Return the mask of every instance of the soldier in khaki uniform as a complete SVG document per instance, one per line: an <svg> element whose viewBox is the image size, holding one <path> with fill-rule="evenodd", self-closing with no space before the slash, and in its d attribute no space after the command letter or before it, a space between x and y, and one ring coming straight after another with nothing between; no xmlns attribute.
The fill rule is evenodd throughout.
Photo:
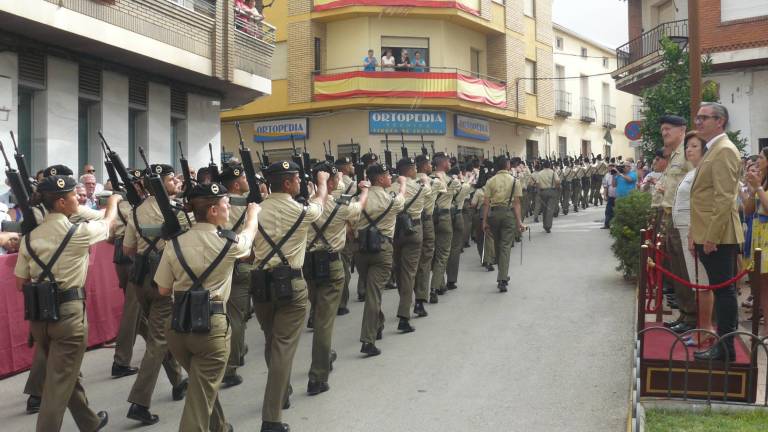
<svg viewBox="0 0 768 432"><path fill-rule="evenodd" d="M306 283L302 276L308 233L312 223L316 223L322 215L324 205L328 195L327 184L328 174L322 171L317 174L317 190L306 207L293 198L299 195L301 184L298 165L289 161L277 161L263 171L272 191L261 204L259 231L253 246L254 263L257 269L265 271L265 285L261 287L252 284L255 312L265 336L265 358L268 369L268 375L262 407L262 432L285 432L289 430L288 425L281 422L283 409L290 406L290 375L302 324L306 316L308 295ZM272 282L278 276L288 272L289 280L280 284ZM286 293L281 286L286 282L291 285Z"/></svg>
<svg viewBox="0 0 768 432"><path fill-rule="evenodd" d="M234 264L237 259L249 256L257 226L257 216L260 209L257 204L248 204L239 235L231 231L223 231L219 227L227 225L230 219L227 189L218 183L196 185L186 197L197 221L188 231L172 240L172 247L165 248L154 279L160 295L173 297L175 302L181 301L185 293L191 289L208 291L210 298L210 329L206 332L183 332L168 323L166 330L168 346L175 357L188 373L190 382L179 428L181 432L225 432L233 430L232 426L226 423L218 397L218 391L224 375L229 355L231 333L227 316Z"/></svg>
<svg viewBox="0 0 768 432"><path fill-rule="evenodd" d="M485 199L485 188L481 187L476 189L473 197L470 203L470 207L474 213L472 223L472 230L476 237L475 241L478 253L481 258L481 265L485 267L488 271L493 271L495 262L495 250L493 238L484 231L482 227L483 217L483 203Z"/></svg>
<svg viewBox="0 0 768 432"><path fill-rule="evenodd" d="M590 163L589 159L586 159L584 167L584 175L582 179L582 185L581 196L583 205L581 206L585 209L589 207L591 198L590 194L591 192L592 176L594 173L594 166Z"/></svg>
<svg viewBox="0 0 768 432"><path fill-rule="evenodd" d="M556 188L560 185L560 180L556 173L551 168L551 164L549 160L544 160L542 163L542 170L538 172L535 177L536 184L543 209L543 227L547 233L551 232L554 211L557 200L557 193Z"/></svg>
<svg viewBox="0 0 768 432"><path fill-rule="evenodd" d="M352 228L348 224L347 237L344 247L340 252L345 278L342 294L337 314L340 315L345 315L349 313L348 305L349 295L349 288L351 277L351 267L355 249L354 233L352 232ZM354 179L354 167L349 157L340 157L333 163L342 176L337 188L332 193L333 197L337 200L343 195L353 196L357 194L357 185ZM361 181L364 179L357 179Z"/></svg>
<svg viewBox="0 0 768 432"><path fill-rule="evenodd" d="M581 199L581 184L584 172L581 165L581 161L577 161L572 168L571 195L571 200L573 204L574 208L574 212L579 212L579 208L582 204Z"/></svg>
<svg viewBox="0 0 768 432"><path fill-rule="evenodd" d="M364 168L366 169L370 166L378 162L379 159L377 155L371 152L365 154L361 157L361 161ZM364 281L358 275L357 289L358 301L363 302L365 301L365 297L366 289ZM355 262L357 262L359 257L359 252L357 249L357 241L354 241L355 247L355 256ZM353 235L355 236L358 234L353 232Z"/></svg>
<svg viewBox="0 0 768 432"><path fill-rule="evenodd" d="M483 230L495 239L495 254L498 265L498 289L502 292L507 292L509 279L509 267L510 255L516 231L524 232L526 228L521 222L520 205L520 199L522 195L522 184L510 173L511 161L503 155L496 160L497 173L485 185L486 194L483 205Z"/></svg>
<svg viewBox="0 0 768 432"><path fill-rule="evenodd" d="M222 388L227 388L241 384L244 380L237 372L237 368L244 365L244 358L248 349L245 340L246 321L251 310L250 287L250 272L252 268L244 259L240 259L233 266L233 273L231 281L231 289L229 293L226 307L231 330L229 358L225 374L221 382ZM219 175L222 185L228 190L230 207L228 213L229 217L223 227L236 233L240 233L245 225L247 205L245 201L250 191L243 167L240 163L226 166Z"/></svg>
<svg viewBox="0 0 768 432"><path fill-rule="evenodd" d="M411 308L413 303L417 270L422 248L423 235L421 215L424 209L425 191L425 179L417 180L416 163L412 158L404 158L397 162L397 169L400 176L406 178L405 202L401 218L410 217L410 232L401 224L397 225L395 233L393 259L393 274L395 275L400 299L397 314L399 319L398 330L407 333L416 330L410 324ZM392 191L397 192L393 185Z"/></svg>
<svg viewBox="0 0 768 432"><path fill-rule="evenodd" d="M357 201L351 202L349 195L345 194L337 199L333 194L329 196L325 204L322 216L314 223L307 236L308 242L304 273L307 282L312 310L313 326L312 361L307 389L308 394L315 395L329 390L328 379L336 353L331 349L334 324L338 311L345 278L344 268L340 256L347 240L347 227L349 223L356 223L367 202L368 188L363 187ZM333 165L327 162L320 162L313 169L315 179L320 171L328 174L327 186L328 190L339 190L338 186L344 184L341 175ZM320 276L321 271L328 273Z"/></svg>
<svg viewBox="0 0 768 432"><path fill-rule="evenodd" d="M435 226L433 220L433 214L438 194L448 192L444 185L441 181L430 178L432 167L429 159L423 155L418 155L415 159L418 173L417 177L424 186L424 206L421 217L422 235L422 245L416 273L415 290L415 300L414 313L420 317L426 317L428 314L424 306L425 302L438 303L437 293L430 294L430 279L435 247Z"/></svg>
<svg viewBox="0 0 768 432"><path fill-rule="evenodd" d="M128 412L127 417L147 425L159 422L159 417L150 412L151 400L159 373L160 367L163 366L173 387L172 396L174 400L182 400L186 391L187 380L182 378L181 368L168 352L165 334L166 324L171 319L172 302L169 297L160 295L153 280L152 270L148 269L144 275L132 274L130 283L134 283L138 301L147 320L146 349L135 381L128 398L131 405ZM154 253L161 254L166 242L158 237L153 237L144 233L149 226L161 226L164 220L155 196L148 196L142 203L132 211L125 231L123 247L125 255L133 257L135 262ZM173 168L164 164L153 165L149 168L161 177L169 198L173 197L178 191ZM180 211L178 215L182 227L189 225L186 214Z"/></svg>
<svg viewBox="0 0 768 432"><path fill-rule="evenodd" d="M455 192L452 203L451 213L453 225L453 234L451 243L451 247L447 263L446 274L447 281L446 286L446 290L452 290L457 288L456 281L457 283L460 260L460 256L463 250L464 242L464 232L469 230L470 226L465 226L463 216L462 217L465 200L469 196L471 189L469 182L465 180L462 174L458 172L458 177L456 180L460 185L459 190Z"/></svg>
<svg viewBox="0 0 768 432"><path fill-rule="evenodd" d="M366 288L364 308L360 339L362 343L361 352L369 356L378 356L381 352L375 345L375 340L381 339L384 322L384 318L381 308L381 292L391 275L393 258L393 238L395 233L396 217L404 208L407 178L403 176L397 177L401 187L396 195L388 191L392 184L391 177L386 168L379 164L373 164L367 168L366 175L371 184L366 207L354 228L358 232L359 252L359 276ZM370 250L370 243L379 243L379 251Z"/></svg>
<svg viewBox="0 0 768 432"><path fill-rule="evenodd" d="M466 196L463 203L461 213L464 219L463 242L463 248L467 248L471 245L469 242L472 236L471 230L472 220L474 212L470 207L470 202L475 188L473 186L477 179L477 176L479 164L479 160L476 159L472 161L472 166L468 162L466 165L466 170L462 173L466 182L470 187L470 191Z"/></svg>
<svg viewBox="0 0 768 432"><path fill-rule="evenodd" d="M596 169L596 174L593 178L593 187L594 203L597 207L599 201L599 205L603 205L603 196L600 190L602 186L602 182L604 177L608 172L608 166L607 162L603 159L601 155L597 156L598 161Z"/></svg>
<svg viewBox="0 0 768 432"><path fill-rule="evenodd" d="M457 179L449 177L447 173L450 167L450 162L448 156L441 152L433 155L433 163L435 171L432 177L444 185L439 187L447 192L438 192L433 215L435 219L435 249L432 267L432 275L430 289L431 293L444 294L446 290L446 271L450 254L453 236L453 226L451 214L453 199L461 188L461 182Z"/></svg>
<svg viewBox="0 0 768 432"><path fill-rule="evenodd" d="M57 282L58 321L34 320L30 322L30 329L46 364L40 410L36 430L40 432L59 431L65 412L68 407L79 429L86 431L101 430L108 422L107 412L102 411L96 414L90 408L79 378L80 368L87 344L87 324L85 308L85 282L89 257L89 247L108 238L110 228L114 221L118 202L122 198L117 195L109 198L107 210L103 220L74 225L68 220L78 212L78 201L74 191L76 183L70 176L52 175L43 179L37 187L47 212L42 223L25 237L21 244L14 272L19 290L28 282ZM43 271L43 265L51 268L47 278Z"/></svg>
<svg viewBox="0 0 768 432"><path fill-rule="evenodd" d="M561 185L561 194L560 199L561 203L561 207L564 215L568 214L570 209L571 187L574 172L571 164L569 160L565 160L564 165L562 170Z"/></svg>

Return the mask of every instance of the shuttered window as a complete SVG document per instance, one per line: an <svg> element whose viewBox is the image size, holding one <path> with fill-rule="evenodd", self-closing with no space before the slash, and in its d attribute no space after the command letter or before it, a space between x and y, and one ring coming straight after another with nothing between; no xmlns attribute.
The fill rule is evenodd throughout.
<svg viewBox="0 0 768 432"><path fill-rule="evenodd" d="M46 85L46 58L44 54L25 52L20 52L18 55L19 79L20 85L39 89L44 89Z"/></svg>
<svg viewBox="0 0 768 432"><path fill-rule="evenodd" d="M101 70L96 68L80 65L79 68L79 89L80 97L93 100L100 100L101 98L102 77Z"/></svg>
<svg viewBox="0 0 768 432"><path fill-rule="evenodd" d="M148 94L148 81L141 77L129 77L129 105L133 108L145 110L147 108Z"/></svg>
<svg viewBox="0 0 768 432"><path fill-rule="evenodd" d="M186 118L187 112L187 95L186 91L177 88L171 87L171 113L174 118Z"/></svg>

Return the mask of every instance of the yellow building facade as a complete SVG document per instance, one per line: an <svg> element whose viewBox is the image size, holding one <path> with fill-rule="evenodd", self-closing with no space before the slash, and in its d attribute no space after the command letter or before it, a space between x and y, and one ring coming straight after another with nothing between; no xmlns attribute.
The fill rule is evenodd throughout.
<svg viewBox="0 0 768 432"><path fill-rule="evenodd" d="M420 152L421 146L462 156L498 154L505 151L525 158L554 120L553 74L553 29L551 19L551 0L507 0L504 4L495 0L290 0L265 9L265 18L277 28L272 73L272 94L244 106L222 112L222 141L227 152L234 152L238 139L233 122L240 121L245 142L274 159L286 157L291 151L291 134L299 146L305 143L313 158L322 159L325 144L335 156L371 150L382 155L388 141L393 152L405 144L411 154ZM396 67L387 67L383 60L388 49L396 59ZM376 68L363 66L370 49L377 62ZM416 52L425 63L415 62ZM405 50L410 61L401 60Z"/></svg>

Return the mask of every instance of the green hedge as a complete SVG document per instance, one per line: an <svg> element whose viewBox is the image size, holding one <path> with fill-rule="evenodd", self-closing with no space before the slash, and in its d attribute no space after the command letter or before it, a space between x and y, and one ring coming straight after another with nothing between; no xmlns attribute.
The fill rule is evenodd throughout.
<svg viewBox="0 0 768 432"><path fill-rule="evenodd" d="M616 269L622 272L625 278L632 278L638 276L640 249L640 230L646 228L649 219L651 199L650 194L637 191L633 191L627 196L616 200L613 218L610 225L610 233L614 240L612 250L619 261L619 265Z"/></svg>

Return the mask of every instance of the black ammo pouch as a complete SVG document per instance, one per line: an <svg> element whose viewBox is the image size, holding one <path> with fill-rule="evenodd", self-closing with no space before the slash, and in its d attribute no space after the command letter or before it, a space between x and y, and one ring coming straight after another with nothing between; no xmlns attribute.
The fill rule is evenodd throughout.
<svg viewBox="0 0 768 432"><path fill-rule="evenodd" d="M68 301L83 298L79 290L72 290L60 291L51 270L61 254L78 228L78 224L72 224L62 242L56 250L48 264L44 264L31 247L30 233L25 236L26 248L31 257L42 269L41 274L36 281L32 281L23 285L22 290L24 298L24 319L31 321L54 322L59 320L59 304Z"/></svg>
<svg viewBox="0 0 768 432"><path fill-rule="evenodd" d="M378 228L377 224L388 214L392 207L394 202L394 197L387 207L375 220L371 219L367 212L363 209L362 214L369 222L369 226L358 231L359 252L364 253L377 253L382 251L382 246L385 241L385 237Z"/></svg>
<svg viewBox="0 0 768 432"><path fill-rule="evenodd" d="M312 252L308 252L305 257L303 272L307 280L311 280L319 282L327 281L330 279L331 273L330 267L332 261L330 252L326 250L317 250Z"/></svg>
<svg viewBox="0 0 768 432"><path fill-rule="evenodd" d="M124 238L120 237L114 239L114 245L113 264L129 264L133 263L132 258L128 256L123 253L123 248Z"/></svg>
<svg viewBox="0 0 768 432"><path fill-rule="evenodd" d="M133 263L131 270L131 277L130 281L138 285L142 285L147 277L152 281L159 265L161 256L160 252L154 249L158 239L150 244L149 249L135 257Z"/></svg>
<svg viewBox="0 0 768 432"><path fill-rule="evenodd" d="M225 236L226 241L223 249L200 277L196 276L189 266L184 258L177 237L172 240L174 250L181 265L193 282L193 286L178 297L174 296L172 312L171 328L178 333L208 333L211 329L211 322L210 317L213 312L210 291L203 287L203 282L221 262L231 247L233 241Z"/></svg>
<svg viewBox="0 0 768 432"><path fill-rule="evenodd" d="M413 220L408 213L405 211L397 215L395 232L396 230L396 237L399 238L410 236L416 233L415 225Z"/></svg>
<svg viewBox="0 0 768 432"><path fill-rule="evenodd" d="M290 301L293 297L293 286L292 282L295 276L295 271L288 265L282 264L271 269L268 273L268 284L274 292L275 296L278 301Z"/></svg>

